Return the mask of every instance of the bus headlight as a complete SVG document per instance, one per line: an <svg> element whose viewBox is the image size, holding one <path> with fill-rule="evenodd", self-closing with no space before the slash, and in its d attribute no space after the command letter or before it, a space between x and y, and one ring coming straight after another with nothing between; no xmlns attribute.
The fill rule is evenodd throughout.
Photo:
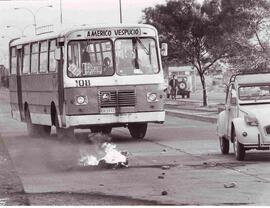
<svg viewBox="0 0 270 208"><path fill-rule="evenodd" d="M149 93L151 92L147 93L147 101L150 102L157 102L158 101L157 97L157 93Z"/></svg>
<svg viewBox="0 0 270 208"><path fill-rule="evenodd" d="M88 99L87 96L85 96L79 95L81 96L77 96L75 99L75 104L78 105L86 105L88 103Z"/></svg>

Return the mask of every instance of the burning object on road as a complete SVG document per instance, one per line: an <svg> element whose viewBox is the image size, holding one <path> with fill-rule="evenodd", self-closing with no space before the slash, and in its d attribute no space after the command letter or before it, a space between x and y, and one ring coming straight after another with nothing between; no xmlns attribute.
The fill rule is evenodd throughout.
<svg viewBox="0 0 270 208"><path fill-rule="evenodd" d="M100 168L117 168L128 167L128 161L127 152L122 152L116 149L116 145L108 142L103 142L108 140L110 141L108 138L104 140L104 137L108 137L107 135L97 134L96 134L92 137L94 137L93 141L98 144L99 156L89 155L85 154L81 156L79 163L84 166L96 166Z"/></svg>

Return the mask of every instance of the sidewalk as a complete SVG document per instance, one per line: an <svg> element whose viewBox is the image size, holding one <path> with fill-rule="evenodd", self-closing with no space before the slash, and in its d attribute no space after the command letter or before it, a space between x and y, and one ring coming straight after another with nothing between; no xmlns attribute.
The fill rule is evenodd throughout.
<svg viewBox="0 0 270 208"><path fill-rule="evenodd" d="M209 102L207 107L203 106L201 101L193 99L178 99L176 100L166 99L165 104L165 110L167 115L174 116L182 118L192 119L211 123L216 123L217 121L218 115L221 110L224 109L224 105L220 103Z"/></svg>

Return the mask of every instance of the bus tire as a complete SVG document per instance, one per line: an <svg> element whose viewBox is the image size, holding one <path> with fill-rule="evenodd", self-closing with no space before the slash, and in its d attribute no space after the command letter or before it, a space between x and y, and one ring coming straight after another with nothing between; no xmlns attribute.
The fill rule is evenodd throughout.
<svg viewBox="0 0 270 208"><path fill-rule="evenodd" d="M92 127L90 129L92 134L93 133L100 133L101 132L101 128L97 127Z"/></svg>
<svg viewBox="0 0 270 208"><path fill-rule="evenodd" d="M128 128L130 133L132 137L132 138L139 139L143 139L145 136L147 129L147 123L130 123L129 125L128 123Z"/></svg>
<svg viewBox="0 0 270 208"><path fill-rule="evenodd" d="M68 139L72 138L73 139L75 137L74 132L74 128L71 127L67 128L62 128L60 127L58 117L56 112L55 114L55 123L57 138L62 139Z"/></svg>
<svg viewBox="0 0 270 208"><path fill-rule="evenodd" d="M29 109L27 107L25 114L26 121L27 127L27 131L29 136L37 136L39 133L39 125L34 124L32 123Z"/></svg>
<svg viewBox="0 0 270 208"><path fill-rule="evenodd" d="M67 128L62 128L58 127L60 128L56 128L57 138L62 139L74 139L75 137L74 130L75 129L71 127Z"/></svg>
<svg viewBox="0 0 270 208"><path fill-rule="evenodd" d="M102 133L105 134L110 134L112 130L112 127L108 126L104 127L102 127L101 130Z"/></svg>
<svg viewBox="0 0 270 208"><path fill-rule="evenodd" d="M40 128L41 133L45 136L49 136L51 132L51 126L41 125Z"/></svg>
<svg viewBox="0 0 270 208"><path fill-rule="evenodd" d="M92 134L93 133L97 133L110 134L112 130L112 127L108 126L103 126L105 127L91 127L90 129Z"/></svg>

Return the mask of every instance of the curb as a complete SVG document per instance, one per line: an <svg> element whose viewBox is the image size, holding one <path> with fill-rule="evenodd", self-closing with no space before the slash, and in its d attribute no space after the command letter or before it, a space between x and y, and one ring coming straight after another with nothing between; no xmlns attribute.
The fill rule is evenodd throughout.
<svg viewBox="0 0 270 208"><path fill-rule="evenodd" d="M168 110L164 110L166 111L166 115L170 115L171 116L183 118L195 120L211 123L217 123L217 119L216 117L212 117L202 116L191 114L175 111Z"/></svg>
<svg viewBox="0 0 270 208"><path fill-rule="evenodd" d="M206 109L206 108L187 107L178 106L169 104L165 104L165 110L167 106L168 111L169 110L186 110L200 112L207 112L211 113L218 112L218 109L216 108L210 108Z"/></svg>

